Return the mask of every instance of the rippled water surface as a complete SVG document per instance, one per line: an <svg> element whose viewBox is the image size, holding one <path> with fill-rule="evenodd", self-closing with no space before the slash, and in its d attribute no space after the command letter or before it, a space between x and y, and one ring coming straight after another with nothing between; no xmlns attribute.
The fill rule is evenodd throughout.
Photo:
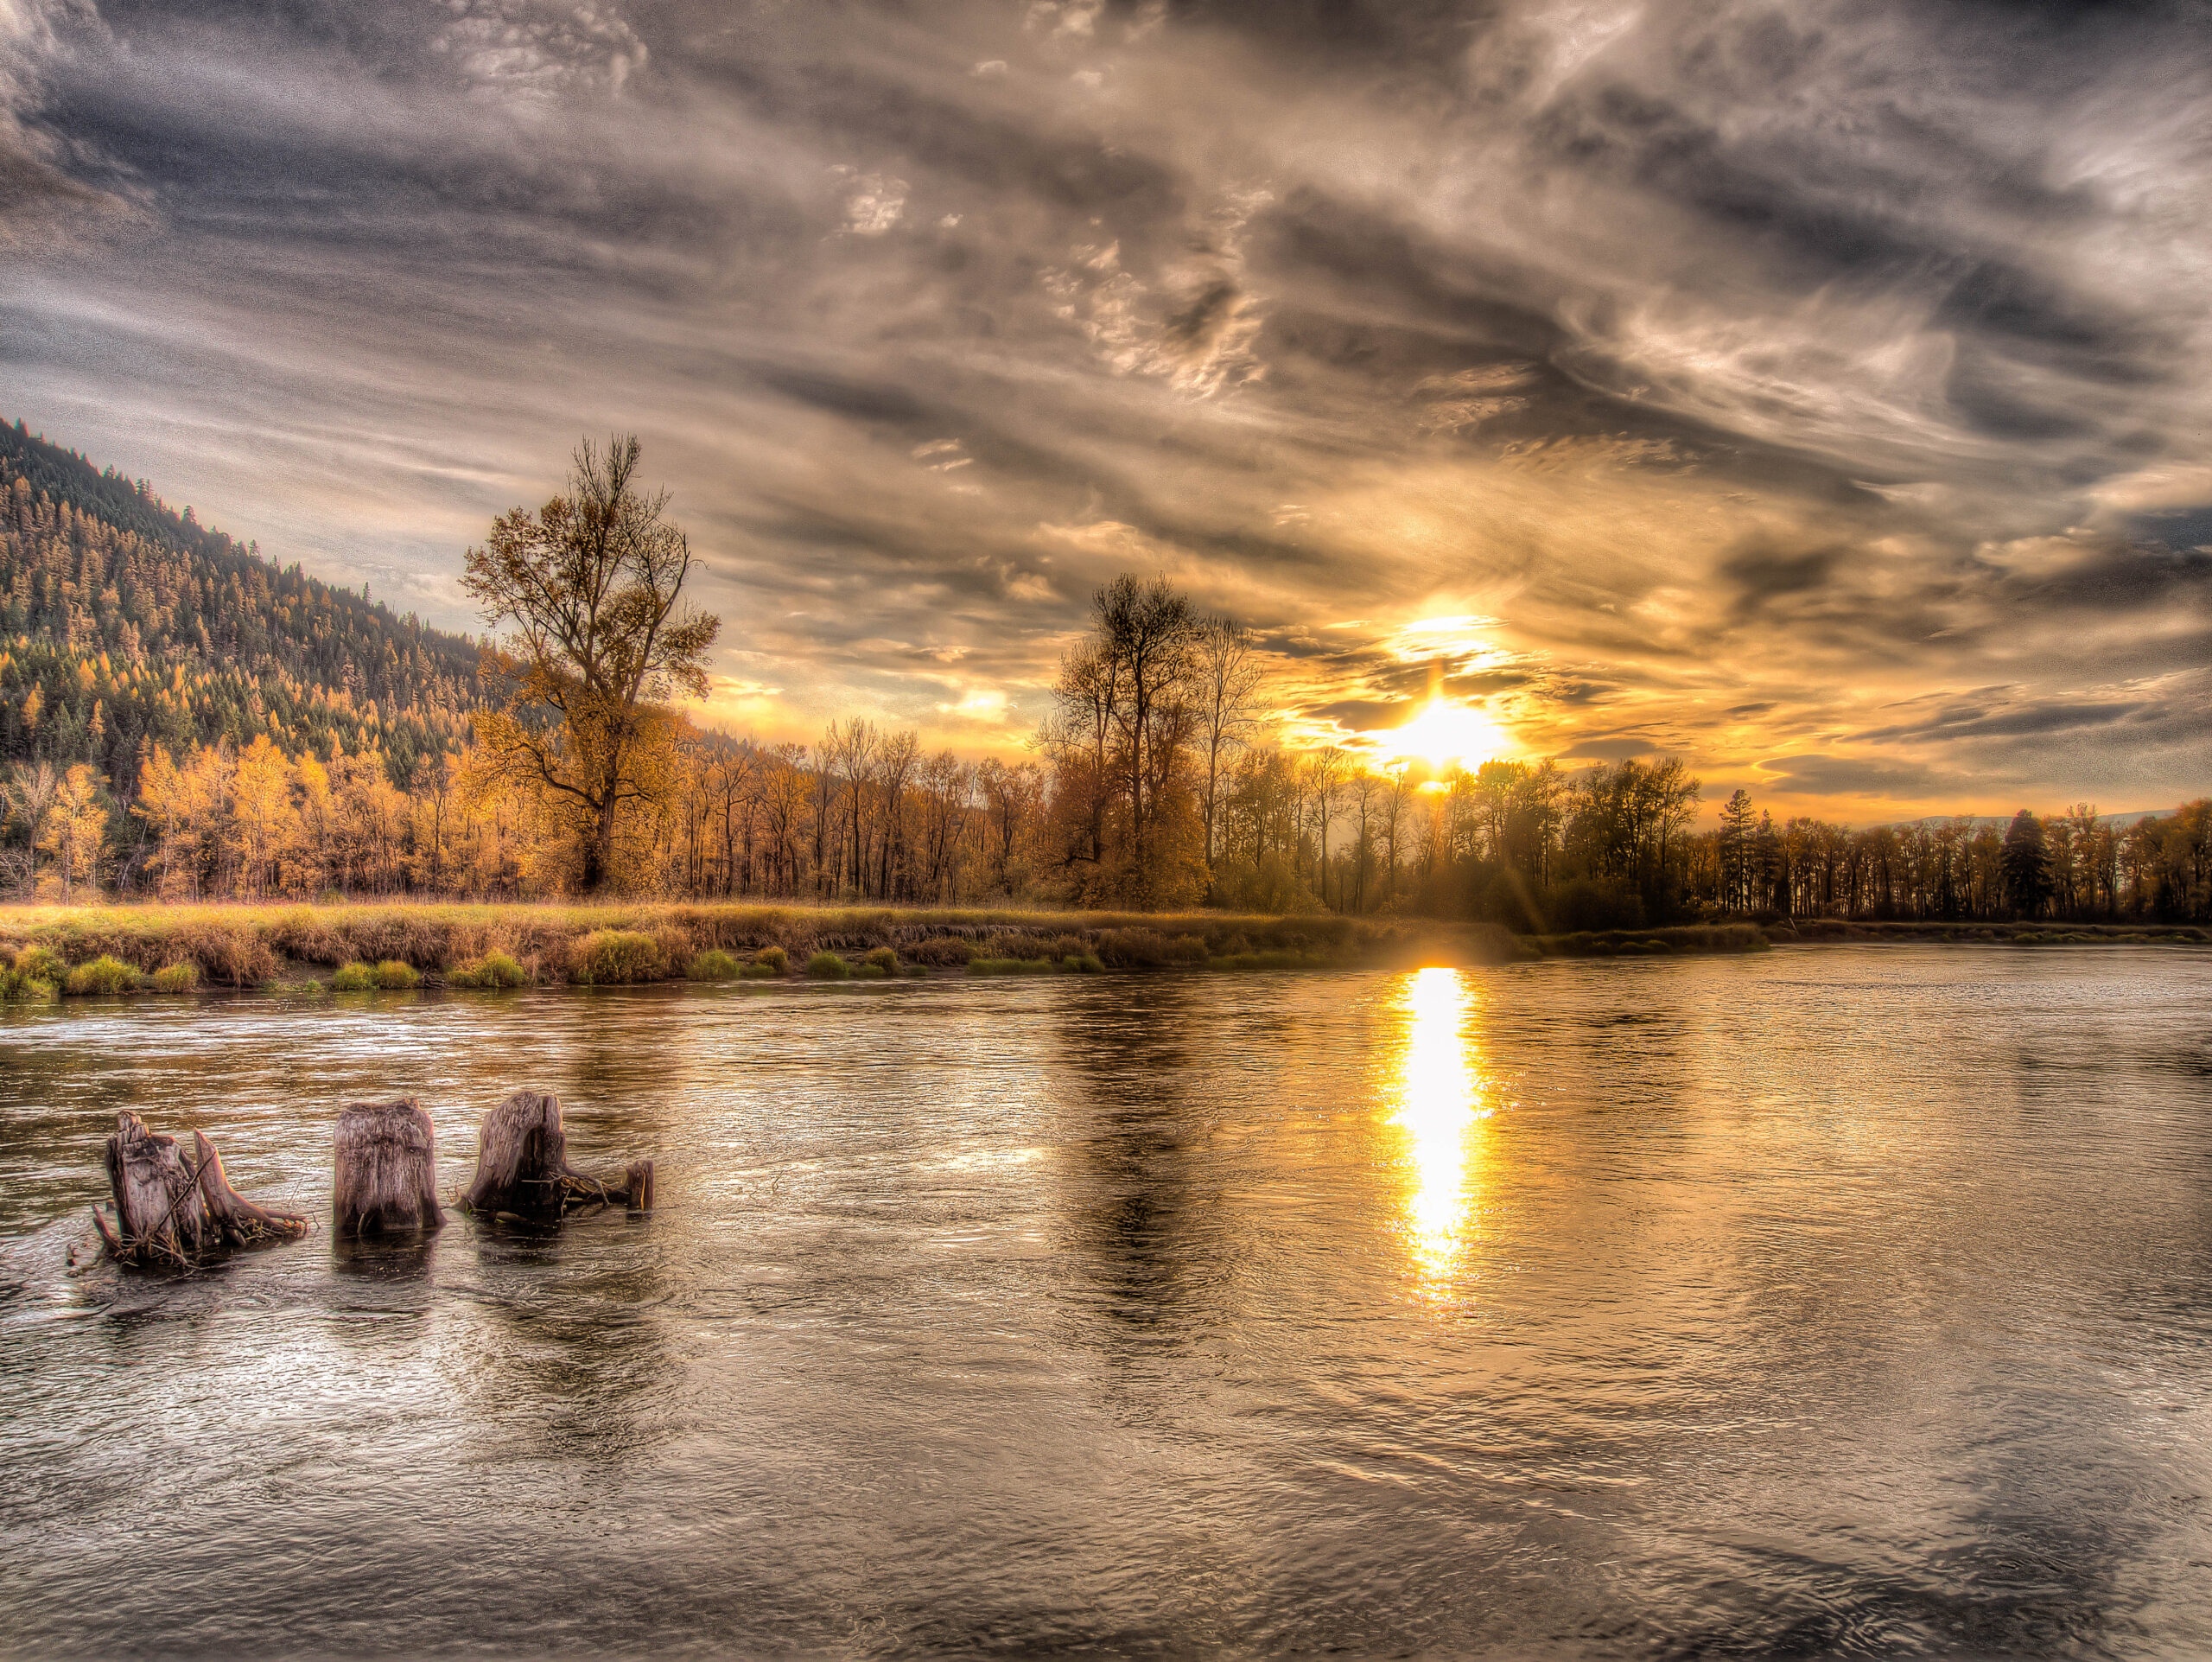
<svg viewBox="0 0 2212 1662"><path fill-rule="evenodd" d="M1156 976L844 986L83 1003L0 1015L0 1650L10 1652L1301 1652L1608 1656L2212 1654L2212 954L2190 949L1888 947L1376 976ZM438 1120L441 1189L466 1181L481 1111L524 1083L562 1093L579 1164L657 1157L661 1207L649 1219L603 1215L540 1239L454 1223L426 1247L350 1251L315 1237L185 1277L67 1270L116 1107L215 1136L241 1190L326 1208L332 1124L342 1101L416 1093Z"/></svg>

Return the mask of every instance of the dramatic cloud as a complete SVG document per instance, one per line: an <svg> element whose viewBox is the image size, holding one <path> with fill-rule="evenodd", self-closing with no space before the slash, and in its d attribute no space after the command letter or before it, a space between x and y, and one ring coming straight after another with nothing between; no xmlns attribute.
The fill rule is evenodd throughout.
<svg viewBox="0 0 2212 1662"><path fill-rule="evenodd" d="M940 5L620 0L0 0L0 348L11 417L127 468L264 547L461 627L460 552L499 509L548 494L579 433L635 427L712 567L709 600L728 619L715 715L760 733L806 736L833 710L865 710L976 750L1019 741L1096 584L1118 570L1160 570L1260 629L1278 665L1283 734L1294 742L1387 728L1433 688L1479 703L1528 749L1587 761L1667 750L1725 789L1852 818L2091 798L2107 808L2159 807L2204 789L2212 629L2212 61L2194 8L1719 0L1112 3L1106 0L947 0Z"/></svg>

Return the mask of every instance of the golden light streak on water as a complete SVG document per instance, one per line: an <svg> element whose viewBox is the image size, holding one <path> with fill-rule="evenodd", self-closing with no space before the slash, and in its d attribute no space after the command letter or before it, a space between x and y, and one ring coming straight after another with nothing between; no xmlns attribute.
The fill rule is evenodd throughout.
<svg viewBox="0 0 2212 1662"><path fill-rule="evenodd" d="M1391 1125L1403 1134L1406 1187L1402 1204L1408 1250L1423 1283L1433 1289L1452 1276L1465 1244L1481 1181L1482 1139L1478 1126L1493 1112L1469 1019L1477 1006L1471 978L1459 970L1430 966L1414 972L1405 985L1402 1005L1406 1035L1397 1068Z"/></svg>

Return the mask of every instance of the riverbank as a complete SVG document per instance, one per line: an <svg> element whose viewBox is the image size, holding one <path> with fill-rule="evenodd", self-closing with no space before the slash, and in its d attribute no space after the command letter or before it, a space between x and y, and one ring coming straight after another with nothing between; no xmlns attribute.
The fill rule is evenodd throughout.
<svg viewBox="0 0 2212 1662"><path fill-rule="evenodd" d="M2041 920L2011 922L1935 921L1885 922L1821 919L1802 919L1760 925L1749 922L1521 937L1536 955L1549 958L1678 955L1688 952L1764 951L1778 946L1846 942L1902 942L2035 946L2104 944L2212 944L2212 931L2200 926L2154 923L2082 924Z"/></svg>
<svg viewBox="0 0 2212 1662"><path fill-rule="evenodd" d="M908 908L744 904L423 904L396 902L331 906L179 905L0 907L0 954L15 997L183 990L202 984L238 989L356 990L373 986L482 988L632 984L684 979L862 978L917 974L1026 974L1187 968L1243 971L1503 963L1535 956L1535 950L1497 927L1316 915L1154 914L984 908Z"/></svg>
<svg viewBox="0 0 2212 1662"><path fill-rule="evenodd" d="M1289 916L741 904L437 904L374 902L341 905L0 906L0 996L16 998L188 990L204 984L245 990L346 991L420 986L483 989L706 980L848 979L918 975L1021 975L1175 969L1235 971L1500 964L1540 958L1738 953L1805 942L1911 940L2043 945L2094 942L2207 943L2212 933L2192 926L1845 922L1731 923L1523 938L1491 926L1313 914Z"/></svg>

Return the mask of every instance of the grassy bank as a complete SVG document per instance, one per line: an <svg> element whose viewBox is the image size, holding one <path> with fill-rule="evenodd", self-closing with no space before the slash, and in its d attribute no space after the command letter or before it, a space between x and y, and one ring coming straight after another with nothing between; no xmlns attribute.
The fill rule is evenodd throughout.
<svg viewBox="0 0 2212 1662"><path fill-rule="evenodd" d="M2206 942L2212 933L2197 927L2022 924L1851 924L1824 919L1767 926L1742 923L1517 938L1491 926L1311 915L1159 914L740 904L396 904L0 907L0 997L19 999L226 988L347 991L427 986L474 990L696 980L865 979L916 975L1033 975L1166 969L1233 971L1503 963L1537 958L1635 957L1760 952L1779 944L1835 940L1954 941L2037 945L2099 941Z"/></svg>
<svg viewBox="0 0 2212 1662"><path fill-rule="evenodd" d="M1746 922L1529 937L1526 943L1544 958L1658 956L1765 951L1776 946L1830 942L1946 942L2031 946L2112 943L2203 944L2212 941L2212 932L2198 926L2156 924L2088 925L2043 922L1856 922L1827 918L1760 925Z"/></svg>
<svg viewBox="0 0 2212 1662"><path fill-rule="evenodd" d="M2123 924L2080 924L2044 920L1998 923L1922 921L1916 922L1855 922L1817 918L1769 927L1765 932L1777 944L1825 941L1929 941L2034 946L2117 943L2212 944L2212 930L2202 926L2144 922Z"/></svg>
<svg viewBox="0 0 2212 1662"><path fill-rule="evenodd" d="M0 907L0 953L14 997L186 990L199 984L243 989L474 988L632 984L683 979L875 978L909 974L1029 974L1179 968L1238 971L1507 962L1533 952L1496 927L1318 916L1285 917L715 904L480 905L390 903L329 906Z"/></svg>

